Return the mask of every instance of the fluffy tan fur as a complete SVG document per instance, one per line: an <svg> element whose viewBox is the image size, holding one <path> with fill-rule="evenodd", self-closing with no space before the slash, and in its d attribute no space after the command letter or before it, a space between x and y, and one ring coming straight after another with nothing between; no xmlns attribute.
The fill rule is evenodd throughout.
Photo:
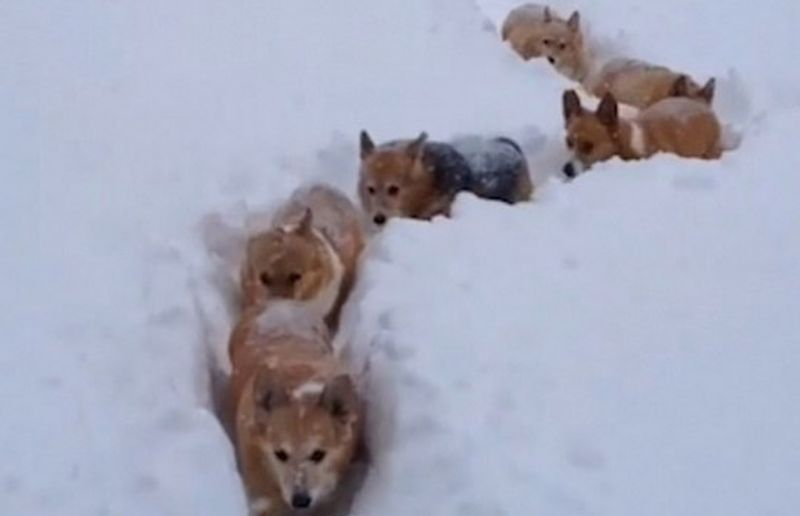
<svg viewBox="0 0 800 516"><path fill-rule="evenodd" d="M568 38L577 21L577 13L573 14L569 21L565 20L546 6L528 3L511 10L503 24L500 36L525 60L547 56L548 47L552 47L557 50L560 43Z"/></svg>
<svg viewBox="0 0 800 516"><path fill-rule="evenodd" d="M360 404L352 379L341 362L333 354L327 328L320 318L315 320L306 310L302 319L290 317L283 322L264 321L265 312L255 305L246 310L231 336L229 350L233 368L228 395L234 423L237 452L245 486L251 505L251 514L258 516L281 516L288 514L298 499L307 502L309 509L325 502L335 491L350 466L359 442L362 417Z"/></svg>
<svg viewBox="0 0 800 516"><path fill-rule="evenodd" d="M659 152L666 152L689 158L716 159L721 155L721 129L717 117L707 104L686 98L674 97L665 99L641 111L632 121L619 118L617 103L612 94L606 94L595 112L583 109L579 98L573 90L564 92L563 103L564 116L567 133L567 145L582 164L587 167L615 156L628 160L647 158Z"/></svg>
<svg viewBox="0 0 800 516"><path fill-rule="evenodd" d="M248 242L245 263L242 268L241 279L244 306L261 305L272 299L291 299L306 302L316 310L320 310L333 330L337 327L341 309L354 282L356 268L364 245L364 232L359 211L343 193L327 185L315 185L297 191L278 211L269 230L251 237Z"/></svg>
<svg viewBox="0 0 800 516"><path fill-rule="evenodd" d="M599 72L587 78L584 87L594 95L601 98L610 92L618 102L644 109L668 97L684 97L712 104L716 80L711 79L702 87L686 75L673 71L666 67L631 59L617 59L609 62L601 68Z"/></svg>

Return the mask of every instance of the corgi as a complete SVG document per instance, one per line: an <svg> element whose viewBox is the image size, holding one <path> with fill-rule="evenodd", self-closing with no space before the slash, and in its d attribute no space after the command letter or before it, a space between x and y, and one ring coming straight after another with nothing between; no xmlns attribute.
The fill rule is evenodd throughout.
<svg viewBox="0 0 800 516"><path fill-rule="evenodd" d="M509 43L513 50L525 60L546 56L546 46L559 46L556 42L568 39L570 32L577 26L579 17L577 11L566 21L556 14L554 15L549 7L536 4L528 3L515 8L510 11L503 24L501 31L501 39Z"/></svg>
<svg viewBox="0 0 800 516"><path fill-rule="evenodd" d="M581 29L579 13L576 12L567 25L568 30L546 40L543 46L548 61L564 76L581 84L586 91L599 98L610 92L619 103L643 109L669 97L685 97L705 102L710 105L713 101L716 82L713 77L702 87L686 74L673 71L665 66L655 65L641 60L625 58L615 58L601 63L593 57L590 51L585 45L584 37Z"/></svg>
<svg viewBox="0 0 800 516"><path fill-rule="evenodd" d="M628 120L618 117L618 103L610 92L605 95L595 112L584 109L575 90L567 90L563 96L563 113L567 134L566 145L573 153L574 159L564 165L563 172L567 178L572 178L595 163L617 156L624 160L644 159L660 152L665 152L688 158L715 159L720 157L722 149L720 124L713 110L705 103L681 97L666 98L639 112L635 118Z"/></svg>
<svg viewBox="0 0 800 516"><path fill-rule="evenodd" d="M376 145L366 131L362 131L360 137L360 167L358 191L362 206L368 218L377 227L383 226L391 217L404 217L428 220L437 215L449 215L451 205L459 191L469 191L482 198L498 200L511 204L531 199L533 188L526 159L520 147L512 140L502 137L496 138L464 137L452 143L431 142L423 131L415 140L398 140Z"/></svg>
<svg viewBox="0 0 800 516"><path fill-rule="evenodd" d="M613 59L603 66L598 73L592 74L585 80L584 88L600 99L607 93L611 93L618 102L642 109L646 108L668 97L685 97L712 105L716 81L712 78L702 87L687 75L675 72L666 67L656 65L633 59Z"/></svg>
<svg viewBox="0 0 800 516"><path fill-rule="evenodd" d="M344 194L332 187L324 185L313 185L298 189L278 211L269 230L249 237L241 278L244 306L259 305L273 299L292 299L305 302L311 310L325 317L330 327L335 330L341 309L354 282L357 264L366 241L359 210Z"/></svg>
<svg viewBox="0 0 800 516"><path fill-rule="evenodd" d="M231 336L229 347L232 369L228 395L233 414L237 455L252 516L282 516L323 506L336 494L340 483L350 470L361 439L362 407L353 378L333 353L329 331L325 322L301 303L281 300L262 309L254 306L246 310Z"/></svg>

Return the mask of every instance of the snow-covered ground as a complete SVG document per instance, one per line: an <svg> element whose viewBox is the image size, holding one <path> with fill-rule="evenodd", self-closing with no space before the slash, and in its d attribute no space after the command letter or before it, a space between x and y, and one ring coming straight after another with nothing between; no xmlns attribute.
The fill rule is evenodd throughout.
<svg viewBox="0 0 800 516"><path fill-rule="evenodd" d="M366 127L377 140L417 134L422 129L441 139L468 132L505 132L523 139L540 188L535 204L511 207L460 196L452 220L393 222L372 245L344 323L354 364L369 360L371 469L351 513L355 516L447 515L488 516L536 514L794 516L800 506L800 201L796 129L800 124L800 70L793 61L800 6L796 1L732 2L609 0L552 3L561 12L579 8L595 35L632 55L719 80L717 106L723 119L743 130L743 146L714 164L660 157L645 163L608 162L568 185L546 178L563 160L560 95L566 84L544 63L523 63L499 41L493 27L514 3L506 0L358 0L188 1L14 1L0 2L0 228L3 242L0 323L5 339L0 361L0 515L215 516L246 513L231 446L213 413L209 371L216 369L230 323L224 277L208 247L215 217L236 222L249 209L269 207L305 180L325 180L354 191L357 131Z"/></svg>

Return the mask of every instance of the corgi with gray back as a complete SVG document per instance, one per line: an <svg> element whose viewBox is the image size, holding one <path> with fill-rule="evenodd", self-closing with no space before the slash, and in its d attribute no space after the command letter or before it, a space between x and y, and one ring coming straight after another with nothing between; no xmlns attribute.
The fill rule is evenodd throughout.
<svg viewBox="0 0 800 516"><path fill-rule="evenodd" d="M512 140L505 138L465 137L450 143L430 141L424 131L414 140L395 140L376 145L366 131L362 131L360 137L360 153L361 161L358 189L359 197L366 216L375 226L382 226L390 219L396 217L413 218L426 220L438 215L449 215L451 205L459 191L469 191L482 198L512 203L530 199L533 189L526 159L519 146Z"/></svg>

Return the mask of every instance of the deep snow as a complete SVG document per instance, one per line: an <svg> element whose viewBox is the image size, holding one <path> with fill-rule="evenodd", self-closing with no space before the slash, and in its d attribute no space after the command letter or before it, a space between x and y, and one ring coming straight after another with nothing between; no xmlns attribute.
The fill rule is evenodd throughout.
<svg viewBox="0 0 800 516"><path fill-rule="evenodd" d="M20 1L0 3L0 158L3 176L0 205L4 247L1 321L6 343L1 360L0 515L243 515L245 506L230 446L214 415L208 370L216 370L229 328L229 278L209 248L231 250L213 224L217 217L235 226L249 210L268 208L306 180L323 179L354 192L357 131L366 127L377 140L414 136L424 129L436 140L471 132L504 132L524 140L539 189L535 204L512 207L460 197L452 220L394 222L372 245L344 325L355 365L369 360L370 432L373 466L351 513L359 516L548 514L790 516L800 507L800 411L796 402L800 385L800 204L795 129L800 121L800 70L791 62L800 8L795 1L733 2L603 0L552 4L564 13L577 6L597 36L632 55L707 77L720 76L716 105L725 120L744 130L743 146L714 164L660 157L646 163L608 162L568 185L546 177L563 162L560 93L567 84L542 62L523 63L501 43L483 13L497 26L513 2L441 0L168 2Z"/></svg>

